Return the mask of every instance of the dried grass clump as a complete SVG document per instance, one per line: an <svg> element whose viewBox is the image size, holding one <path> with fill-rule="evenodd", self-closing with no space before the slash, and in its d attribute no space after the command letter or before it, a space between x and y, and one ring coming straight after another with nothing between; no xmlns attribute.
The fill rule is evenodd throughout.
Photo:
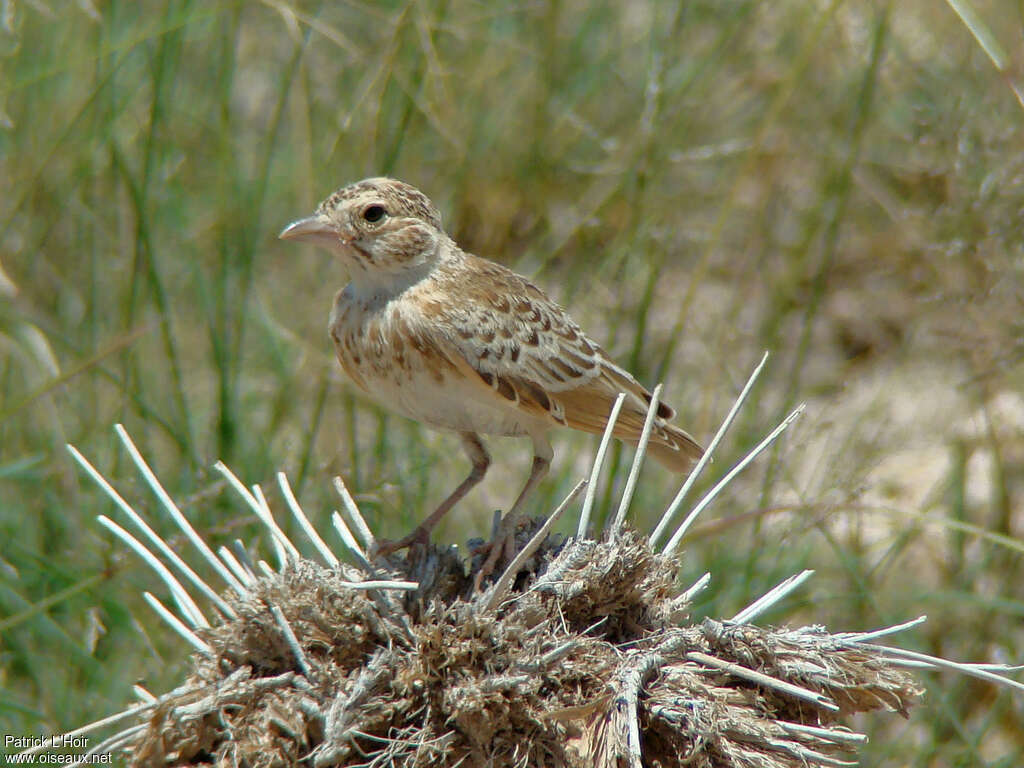
<svg viewBox="0 0 1024 768"><path fill-rule="evenodd" d="M213 552L177 508L122 427L116 430L141 475L209 567L228 587L220 595L171 549L76 449L71 454L116 504L149 545L103 515L98 520L149 563L166 584L177 613L146 592L144 596L166 623L195 649L187 680L159 698L136 686L143 703L67 735L83 735L127 720L133 722L69 765L73 768L101 752L121 751L135 766L202 765L225 766L456 766L778 768L848 765L865 738L840 724L854 712L884 709L904 714L922 690L903 668L949 668L1024 690L1024 686L1001 676L1009 667L959 664L870 642L920 623L921 619L871 633L831 634L821 627L759 628L750 622L805 581L810 571L791 577L728 620L690 621L691 600L709 583L709 574L684 591L677 588L677 545L700 510L800 412L794 412L698 502L660 550L657 543L749 391L759 367L696 468L649 537L623 525L647 441L642 438L617 512L599 538L589 536L589 514L618 404L599 448L574 538L552 537L552 527L587 483L581 482L547 520L535 520L517 541L517 556L479 591L473 589L481 558L463 561L453 549L414 548L407 558L371 558L377 543L340 478L335 480L349 521L334 513L333 524L353 565L342 563L309 522L282 473L278 477L283 498L321 563L305 558L278 526L260 486L246 487L222 463L215 466L266 527L278 567L256 559L239 544ZM199 593L216 616L210 620L182 582Z"/></svg>
<svg viewBox="0 0 1024 768"><path fill-rule="evenodd" d="M904 713L920 691L910 676L853 643L815 628L776 630L709 620L687 627L688 601L675 589L676 558L653 553L645 538L625 530L613 541L574 540L566 546L549 537L536 556L535 571L519 575L517 586L493 609L486 608L488 592L473 596L461 562L436 548L409 561L392 559L388 577L399 581L433 568L433 587L375 600L372 591L351 589L351 583L381 576L346 566L326 568L307 560L290 562L282 571L254 579L247 593L228 600L236 616L197 634L212 651L196 654L184 691L161 702L129 749L133 765L293 765L309 755L314 766L367 764L421 766L478 765L569 766L617 765L638 747L646 765L746 766L833 765L855 751L859 738L837 724L841 716L882 707ZM743 676L734 666L769 680L768 686ZM284 626L298 641L297 655Z"/></svg>

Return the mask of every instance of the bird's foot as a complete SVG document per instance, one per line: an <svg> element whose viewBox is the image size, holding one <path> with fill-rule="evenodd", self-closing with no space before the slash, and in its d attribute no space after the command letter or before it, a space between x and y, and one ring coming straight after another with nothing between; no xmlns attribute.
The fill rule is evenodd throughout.
<svg viewBox="0 0 1024 768"><path fill-rule="evenodd" d="M384 539L377 540L374 546L369 553L369 559L373 561L379 557L386 557L396 552L416 546L428 547L430 540L430 531L422 525L416 528L406 536L396 541Z"/></svg>
<svg viewBox="0 0 1024 768"><path fill-rule="evenodd" d="M480 592L484 579L493 573L501 557L506 564L511 563L515 555L515 531L503 533L499 530L494 539L478 548L474 553L481 555L486 552L488 556L476 574L474 580L474 592Z"/></svg>

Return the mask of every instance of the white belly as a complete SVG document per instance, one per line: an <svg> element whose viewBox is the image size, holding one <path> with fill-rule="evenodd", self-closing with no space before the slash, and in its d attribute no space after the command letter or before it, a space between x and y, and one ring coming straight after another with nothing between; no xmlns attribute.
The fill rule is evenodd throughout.
<svg viewBox="0 0 1024 768"><path fill-rule="evenodd" d="M434 428L458 431L469 431L502 436L522 436L528 434L524 424L530 418L509 407L496 406L476 400L474 396L479 389L449 375L439 382L433 374L411 365L397 376L365 376L371 398L390 410Z"/></svg>

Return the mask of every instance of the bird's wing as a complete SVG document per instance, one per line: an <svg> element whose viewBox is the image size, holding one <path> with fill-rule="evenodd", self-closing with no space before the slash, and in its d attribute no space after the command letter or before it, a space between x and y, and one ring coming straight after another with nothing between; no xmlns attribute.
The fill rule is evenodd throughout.
<svg viewBox="0 0 1024 768"><path fill-rule="evenodd" d="M638 441L652 397L650 392L608 357L599 345L590 340L568 314L528 280L497 264L468 255L459 269L440 273L442 300L424 302L425 311L437 316L425 325L433 329L447 329L435 342L467 378L475 380L495 398L552 423L592 433L602 433L615 400L621 391L627 394L613 434L622 440ZM660 402L651 442L668 450L653 453L663 463L683 472L703 451L691 436L668 423L676 414L670 406Z"/></svg>

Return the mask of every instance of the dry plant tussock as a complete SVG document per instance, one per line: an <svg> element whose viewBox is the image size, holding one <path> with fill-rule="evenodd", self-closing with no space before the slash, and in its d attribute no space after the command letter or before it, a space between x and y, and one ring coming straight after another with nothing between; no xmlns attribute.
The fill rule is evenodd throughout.
<svg viewBox="0 0 1024 768"><path fill-rule="evenodd" d="M697 504L664 545L658 545L693 481L688 481L650 536L634 531L624 522L647 443L641 440L618 512L596 537L589 527L593 490L583 500L575 537L556 536L551 529L588 484L582 480L555 511L519 532L515 559L477 591L473 582L483 558L462 559L454 548L416 546L404 557L374 557L377 541L340 478L335 480L348 520L335 512L333 523L353 564L342 563L309 522L282 472L278 477L284 500L322 562L306 559L279 526L259 485L250 490L222 463L216 467L267 527L277 568L240 546L212 551L178 510L122 426L116 430L144 480L229 590L220 595L165 544L76 448L70 452L143 534L208 601L216 616L210 620L178 579L141 541L104 515L99 521L148 561L168 586L179 612L173 613L148 592L145 596L170 627L194 647L189 674L180 686L160 698L138 687L143 703L81 729L80 734L131 722L89 752L120 751L135 766L197 765L236 766L543 766L769 768L855 765L858 748L868 738L844 725L854 713L884 709L904 716L924 690L907 669L947 667L1024 690L1003 675L1009 667L958 664L874 643L875 639L919 624L922 619L870 633L831 633L821 626L759 627L751 622L807 580L810 570L791 577L728 620L693 617L693 600L709 583L710 573L688 588L680 589L678 543L700 510L800 414L798 408ZM761 362L695 470L699 474L765 365ZM600 475L617 410L613 410L590 477L591 490Z"/></svg>

